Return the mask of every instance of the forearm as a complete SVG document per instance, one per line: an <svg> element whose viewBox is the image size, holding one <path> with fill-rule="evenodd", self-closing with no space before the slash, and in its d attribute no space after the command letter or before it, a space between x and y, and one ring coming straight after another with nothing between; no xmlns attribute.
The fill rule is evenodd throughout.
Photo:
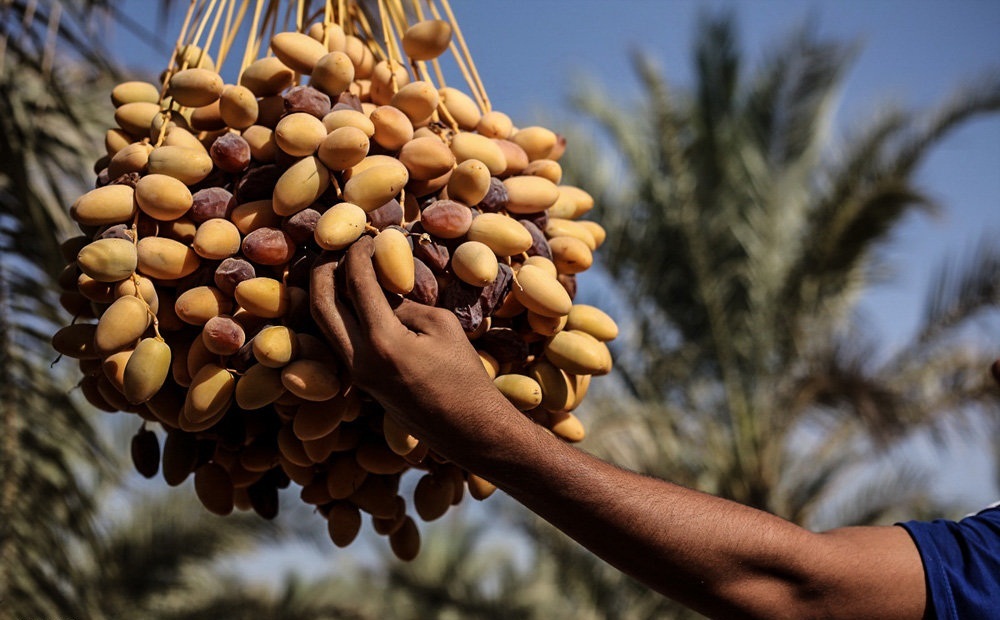
<svg viewBox="0 0 1000 620"><path fill-rule="evenodd" d="M312 273L312 312L351 370L354 383L372 394L402 426L439 454L489 480L611 564L661 592L704 613L720 617L920 618L924 607L923 569L915 547L901 528L854 528L816 535L769 514L614 467L563 443L512 407L494 386L453 313L404 300L392 308L377 283L371 259L374 243L364 237L349 249L344 279L353 311L336 297L333 261L320 262Z"/></svg>
<svg viewBox="0 0 1000 620"><path fill-rule="evenodd" d="M503 414L490 416L495 421L455 454L456 462L496 483L500 488L614 566L660 592L713 617L769 617L862 617L866 612L881 617L921 617L922 589L917 594L919 606L909 605L909 599L893 600L884 596L882 587L871 579L913 579L912 575L893 576L893 570L909 571L909 566L896 566L895 558L874 558L865 553L864 535L859 541L857 531L842 530L831 534L815 534L768 513L615 467L561 442L510 408ZM907 536L898 528L879 528L878 536Z"/></svg>

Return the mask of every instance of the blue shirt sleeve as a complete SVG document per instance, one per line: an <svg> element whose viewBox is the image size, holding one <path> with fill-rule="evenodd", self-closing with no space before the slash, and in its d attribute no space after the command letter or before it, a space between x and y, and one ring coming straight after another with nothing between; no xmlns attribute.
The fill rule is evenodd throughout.
<svg viewBox="0 0 1000 620"><path fill-rule="evenodd" d="M924 565L929 599L929 617L939 620L968 620L1000 617L1000 504L958 521L938 520L930 522L911 521L899 524L907 530L917 546Z"/></svg>

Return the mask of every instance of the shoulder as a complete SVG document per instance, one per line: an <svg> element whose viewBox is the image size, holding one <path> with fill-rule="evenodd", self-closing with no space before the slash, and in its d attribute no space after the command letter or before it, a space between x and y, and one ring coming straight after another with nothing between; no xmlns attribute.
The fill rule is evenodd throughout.
<svg viewBox="0 0 1000 620"><path fill-rule="evenodd" d="M969 514L964 518L980 515L989 512L991 516L995 516L1000 513L1000 501L999 501L985 507L978 511Z"/></svg>
<svg viewBox="0 0 1000 620"><path fill-rule="evenodd" d="M987 617L990 610L1000 609L1000 504L995 504L959 520L912 521L900 524L910 533L920 553L924 566L931 604L938 618L976 618Z"/></svg>

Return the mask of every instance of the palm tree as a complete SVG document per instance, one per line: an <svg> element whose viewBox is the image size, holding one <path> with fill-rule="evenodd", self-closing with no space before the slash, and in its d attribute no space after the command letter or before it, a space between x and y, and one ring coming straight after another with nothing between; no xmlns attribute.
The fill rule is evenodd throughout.
<svg viewBox="0 0 1000 620"><path fill-rule="evenodd" d="M567 177L595 195L595 219L606 227L608 241L598 254L629 321L615 351L619 389L591 402L592 449L625 466L768 510L809 527L876 523L945 511L929 502L920 472L898 456L908 438L977 413L996 417L999 403L986 371L997 351L983 350L959 336L999 302L1000 247L985 241L963 269L943 269L933 285L922 325L912 342L898 351L884 353L857 313L857 298L886 271L878 250L907 214L939 208L915 182L915 169L950 131L978 115L1000 111L1000 76L987 74L928 114L893 108L874 115L844 141L830 140L834 101L855 52L854 46L819 39L807 28L792 35L753 68L743 59L731 15L703 18L694 52L696 83L689 93L672 87L645 56L635 55L634 66L644 88L643 100L632 108L601 95L601 88L581 88L574 102L600 129L610 148L586 148L583 135L574 135L563 164ZM634 591L620 586L621 576L588 579L578 576L596 599L608 592L607 609L619 608ZM587 566L586 559L558 545L567 566Z"/></svg>
<svg viewBox="0 0 1000 620"><path fill-rule="evenodd" d="M106 474L107 460L98 437L76 398L68 392L70 381L64 368L50 369L49 334L61 323L52 293L39 293L39 281L46 281L44 272L10 252L11 237L20 232L6 215L0 222L0 377L0 438L0 598L3 606L17 617L63 617L78 611L74 604L82 594L66 576L74 574L76 547L91 547L96 541L90 517L95 507L86 478Z"/></svg>
<svg viewBox="0 0 1000 620"><path fill-rule="evenodd" d="M125 21L109 0L31 1L14 0L0 4L0 173L0 377L0 604L4 617L95 618L131 616L144 606L152 590L169 589L178 596L173 569L207 565L223 553L269 529L263 520L236 519L212 526L197 518L202 509L175 499L155 504L158 531L150 533L150 505L137 500L128 526L116 524L102 509L112 492L121 493L120 479L126 463L108 450L107 432L74 386L79 372L69 363L54 364L51 335L68 321L56 295L55 278L65 264L58 243L75 232L65 207L93 182L92 162L111 114L106 94L119 75L91 30L100 20ZM176 512L183 507L190 515L185 522ZM145 515L147 528L138 527Z"/></svg>
<svg viewBox="0 0 1000 620"><path fill-rule="evenodd" d="M804 31L792 37L752 73L742 70L733 21L725 17L704 20L695 55L699 81L690 97L675 94L644 57L635 65L646 89L647 102L640 114L627 114L596 97L583 95L579 105L610 132L630 181L612 186L581 174L578 179L598 196L597 219L607 227L609 241L602 254L609 272L636 310L635 340L623 344L618 367L630 395L672 422L665 434L702 451L714 471L675 459L698 486L806 522L819 517L817 500L837 485L836 471L847 472L856 459L844 460L843 449L866 437L868 450L881 451L917 426L931 424L964 405L996 404L985 388L988 353L977 354L950 337L971 318L996 302L996 247L985 245L961 281L940 280L915 342L887 359L872 354L875 343L853 312L860 293L873 283L881 266L876 250L907 213L936 206L913 181L916 166L949 131L976 115L1000 110L1000 77L987 76L926 117L900 110L884 112L843 145L826 141L834 97L848 67L851 48L819 40ZM789 440L807 441L821 433L824 453L810 452L809 459L828 458L832 469L793 483Z"/></svg>
<svg viewBox="0 0 1000 620"><path fill-rule="evenodd" d="M52 333L65 322L52 282L62 265L57 243L71 230L64 199L81 187L89 168L85 154L93 140L97 108L86 84L100 83L109 66L83 34L87 18L100 8L100 2L49 3L14 1L0 5L0 200L0 375L0 419L3 426L0 463L3 479L0 498L0 606L15 617L88 617L84 593L73 579L80 555L95 548L93 483L110 472L108 457L81 397L70 390L74 380L67 364L51 367L55 354L48 345ZM67 43L80 61L64 65L55 51Z"/></svg>
<svg viewBox="0 0 1000 620"><path fill-rule="evenodd" d="M553 580L541 578L536 570L525 570L517 565L516 548L489 538L489 520L483 519L471 522L457 516L451 517L425 528L427 541L420 555L411 563L401 564L386 556L384 585L385 603L379 615L383 617L422 619L480 618L498 620L560 617L559 611L565 609L565 598L553 585Z"/></svg>
<svg viewBox="0 0 1000 620"><path fill-rule="evenodd" d="M327 576L307 582L292 575L274 574L275 582L284 580L280 591L265 585L253 585L238 570L240 558L251 558L260 545L290 539L317 542L305 526L295 527L289 519L282 526L263 520L251 513L218 517L205 511L187 488L184 493L130 496L125 514L103 518L97 554L89 558L74 578L91 598L87 601L94 618L138 617L165 620L191 620L222 617L266 619L323 618L364 619L348 597L337 598L337 583ZM296 513L296 522L310 524L309 515Z"/></svg>

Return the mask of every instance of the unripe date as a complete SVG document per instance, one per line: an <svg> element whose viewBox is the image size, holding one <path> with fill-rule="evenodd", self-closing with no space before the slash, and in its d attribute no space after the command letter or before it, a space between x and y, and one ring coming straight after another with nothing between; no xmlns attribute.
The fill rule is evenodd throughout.
<svg viewBox="0 0 1000 620"><path fill-rule="evenodd" d="M284 326L269 326L261 330L252 340L252 346L253 354L257 361L264 366L272 368L279 368L285 366L297 357L298 351L298 341L293 330Z"/></svg>
<svg viewBox="0 0 1000 620"><path fill-rule="evenodd" d="M231 400L235 386L235 380L232 374L226 369L214 363L210 363L201 367L193 377L186 396L183 413L191 422L198 423L210 419L227 408Z"/></svg>
<svg viewBox="0 0 1000 620"><path fill-rule="evenodd" d="M490 248L484 244L476 241L467 241L456 248L452 255L451 266L455 275L463 281L471 285L481 287L488 285L496 279L499 267L496 256Z"/></svg>
<svg viewBox="0 0 1000 620"><path fill-rule="evenodd" d="M530 233L517 221L505 215L494 213L485 213L473 219L467 234L469 240L481 242L490 247L498 256L505 257L520 254L528 250L534 244Z"/></svg>
<svg viewBox="0 0 1000 620"><path fill-rule="evenodd" d="M70 216L81 225L98 226L121 223L130 221L135 214L136 207L133 188L126 185L108 185L88 192L77 199L70 208Z"/></svg>
<svg viewBox="0 0 1000 620"><path fill-rule="evenodd" d="M138 270L149 277L167 280L175 280L191 274L199 267L201 262L199 256L189 247L177 241L170 239L158 237L147 237L139 240L136 246L138 259Z"/></svg>
<svg viewBox="0 0 1000 620"><path fill-rule="evenodd" d="M491 185L491 174L485 164L475 159L468 159L456 166L448 182L447 189L449 197L469 205L477 205L486 197Z"/></svg>
<svg viewBox="0 0 1000 620"><path fill-rule="evenodd" d="M158 392L165 382L170 370L171 360L171 349L163 340L156 338L145 338L138 343L125 365L123 379L123 392L128 401L133 404L145 403Z"/></svg>
<svg viewBox="0 0 1000 620"><path fill-rule="evenodd" d="M358 164L368 155L370 146L369 137L363 130L353 126L343 126L335 129L325 136L318 146L317 156L330 170L346 170Z"/></svg>
<svg viewBox="0 0 1000 620"><path fill-rule="evenodd" d="M517 273L513 290L516 297L525 307L543 316L552 317L558 317L568 314L572 306L572 301L568 294L558 281L539 267L532 265L524 265Z"/></svg>
<svg viewBox="0 0 1000 620"><path fill-rule="evenodd" d="M94 336L94 344L97 350L103 354L108 354L129 347L136 343L150 325L152 319L152 315L146 303L137 297L121 297L114 301L102 315L98 323Z"/></svg>
<svg viewBox="0 0 1000 620"><path fill-rule="evenodd" d="M274 186L273 195L273 208L275 213L281 216L291 215L309 206L318 199L329 186L330 182L330 175L328 170L317 157L305 157L287 169L280 177Z"/></svg>
<svg viewBox="0 0 1000 620"><path fill-rule="evenodd" d="M177 297L174 308L177 315L185 323L202 326L212 318L223 314L227 314L232 310L230 298L214 287L206 286L197 286L184 292Z"/></svg>
<svg viewBox="0 0 1000 620"><path fill-rule="evenodd" d="M400 161L406 166L411 179L424 180L434 179L450 171L455 166L455 157L446 144L436 137L429 136L415 138L402 146L398 156Z"/></svg>
<svg viewBox="0 0 1000 620"><path fill-rule="evenodd" d="M267 277L254 277L241 282L234 288L234 296L238 304L250 313L263 318L277 318L282 316L287 312L289 300L287 290L281 282Z"/></svg>
<svg viewBox="0 0 1000 620"><path fill-rule="evenodd" d="M133 274L138 264L138 254L135 243L124 239L111 238L97 240L83 247L78 254L77 263L81 271L95 280L102 282L116 282L126 278Z"/></svg>
<svg viewBox="0 0 1000 620"><path fill-rule="evenodd" d="M426 20L416 23L408 28L404 34L402 40L403 51L412 59L424 61L436 58L446 51L451 41L452 27L447 21L435 19L436 20Z"/></svg>
<svg viewBox="0 0 1000 620"><path fill-rule="evenodd" d="M403 295L411 291L414 285L414 269L413 254L406 236L398 230L390 228L382 231L375 237L373 261L380 284L391 292Z"/></svg>
<svg viewBox="0 0 1000 620"><path fill-rule="evenodd" d="M367 218L364 210L357 205L347 202L335 204L322 215L317 222L314 236L316 243L322 248L328 250L339 250L347 247L359 238L364 231Z"/></svg>
<svg viewBox="0 0 1000 620"><path fill-rule="evenodd" d="M241 236L238 228L228 220L219 218L204 221L197 229L192 244L192 248L199 256L211 260L221 260L231 257L240 250L241 242Z"/></svg>
<svg viewBox="0 0 1000 620"><path fill-rule="evenodd" d="M303 359L292 362L283 368L281 377L284 387L297 396L309 401L326 401L336 396L340 389L340 380L329 364L313 360L307 360Z"/></svg>
<svg viewBox="0 0 1000 620"><path fill-rule="evenodd" d="M398 165L376 165L351 176L344 186L343 196L346 201L357 205L368 212L381 206L398 195L408 181L408 173L405 167Z"/></svg>
<svg viewBox="0 0 1000 620"><path fill-rule="evenodd" d="M326 129L321 120L310 114L303 112L297 112L283 117L275 127L274 136L277 146L286 153L295 157L303 157L314 153L327 136Z"/></svg>

